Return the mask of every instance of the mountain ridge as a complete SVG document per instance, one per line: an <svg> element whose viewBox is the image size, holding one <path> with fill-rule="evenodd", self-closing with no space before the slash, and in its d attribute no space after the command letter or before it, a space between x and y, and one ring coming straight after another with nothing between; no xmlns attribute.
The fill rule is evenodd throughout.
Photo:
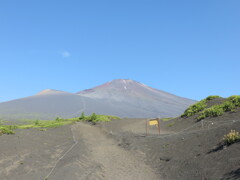
<svg viewBox="0 0 240 180"><path fill-rule="evenodd" d="M20 114L22 118L27 118L52 119L58 116L67 118L79 116L83 111L87 114L95 113L100 114L113 115L121 117L134 117L132 118L141 117L171 117L180 115L188 106L196 102L196 101L171 94L148 86L133 80L127 79L117 79L92 88L83 90L76 93L72 93L68 92L51 89L44 90L32 96L14 100L7 102L0 103L0 118L3 117L7 118L16 117Z"/></svg>

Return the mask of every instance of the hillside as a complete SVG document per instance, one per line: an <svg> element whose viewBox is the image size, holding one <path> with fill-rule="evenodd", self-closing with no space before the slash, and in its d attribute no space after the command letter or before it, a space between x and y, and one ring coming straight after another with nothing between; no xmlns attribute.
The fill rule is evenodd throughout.
<svg viewBox="0 0 240 180"><path fill-rule="evenodd" d="M4 135L0 136L1 149L0 150L0 174L3 179L25 180L40 179L50 179L54 180L63 179L75 180L76 179L97 179L101 180L117 178L123 180L127 179L154 180L158 179L167 180L240 180L240 141L238 140L231 144L224 143L223 138L233 130L240 133L240 111L239 107L235 107L232 111L227 111L218 116L205 118L198 121L197 116L207 109L217 105L222 105L233 98L224 98L216 97L203 100L206 104L202 110L195 114L190 116L184 116L168 120L164 119L160 122L161 132L159 137L158 130L155 126L148 126L148 134L146 137L146 122L149 120L142 118L113 120L110 122L98 122L94 125L91 123L84 121L77 122L71 125L67 125L56 128L15 129L16 135ZM190 109L194 111L199 106L195 104L189 107L185 112Z"/></svg>
<svg viewBox="0 0 240 180"><path fill-rule="evenodd" d="M79 116L83 111L87 114L92 114L92 113L113 115L121 117L159 117L172 117L180 115L188 106L196 102L196 101L184 98L152 88L132 80L123 80L115 80L88 90L81 91L77 93L70 93L62 91L47 89L35 95L7 102L0 103L0 118L9 119L37 119L54 119L58 117L70 118Z"/></svg>
<svg viewBox="0 0 240 180"><path fill-rule="evenodd" d="M157 127L149 127L147 138L145 135L145 129L146 119L127 119L120 121L114 121L107 123L102 123L101 127L111 134L118 141L120 146L132 152L139 152L135 154L145 154L146 156L145 162L155 170L161 179L172 180L178 179L181 180L236 180L240 179L240 141L228 145L223 142L223 137L233 130L240 132L240 107L235 107L234 110L225 112L221 115L213 117L209 117L199 120L197 119L198 114L186 117L186 116L175 118L168 121L160 121L161 133L159 137ZM208 108L220 105L232 98L225 98L217 97L206 101L206 106L199 114Z"/></svg>

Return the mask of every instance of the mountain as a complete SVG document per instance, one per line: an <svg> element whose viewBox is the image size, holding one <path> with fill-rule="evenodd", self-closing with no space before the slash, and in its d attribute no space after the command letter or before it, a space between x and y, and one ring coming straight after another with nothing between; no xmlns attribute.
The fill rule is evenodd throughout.
<svg viewBox="0 0 240 180"><path fill-rule="evenodd" d="M103 114L114 115L122 117L145 117L149 118L156 117L174 117L179 115L190 105L196 102L196 101L177 96L172 94L149 87L141 83L131 80L117 79L96 87L75 93L71 93L62 91L47 89L35 95L11 101L0 103L0 117L7 119L23 119L27 118L52 119L58 117L64 117L69 118L78 116L83 112L90 114L94 112L98 114Z"/></svg>

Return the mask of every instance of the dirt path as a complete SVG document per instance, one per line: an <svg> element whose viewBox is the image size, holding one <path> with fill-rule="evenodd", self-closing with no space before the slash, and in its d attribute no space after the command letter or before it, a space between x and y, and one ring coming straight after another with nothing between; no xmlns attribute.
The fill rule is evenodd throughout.
<svg viewBox="0 0 240 180"><path fill-rule="evenodd" d="M80 123L76 123L72 128L73 135L77 143L75 147L63 158L59 162L53 172L47 179L87 179L92 180L96 179L111 180L147 180L154 180L158 179L150 167L145 164L129 152L118 146L116 142L112 139L108 138L106 134L100 129L96 127L86 124Z"/></svg>

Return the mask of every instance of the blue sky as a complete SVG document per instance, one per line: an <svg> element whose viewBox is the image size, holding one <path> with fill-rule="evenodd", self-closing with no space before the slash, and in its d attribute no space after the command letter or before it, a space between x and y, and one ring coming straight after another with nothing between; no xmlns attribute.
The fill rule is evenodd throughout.
<svg viewBox="0 0 240 180"><path fill-rule="evenodd" d="M86 1L80 0L43 0L39 1L27 0L1 0L0 5L0 81L1 85L0 92L0 102L32 95L44 89L56 89L70 92L74 92L93 87L114 79L132 79L158 89L163 90L184 97L199 100L209 95L219 95L225 97L235 94L240 94L240 85L239 81L240 73L240 21L239 0L203 0L199 1L187 0L123 0L119 1L107 0L90 0Z"/></svg>

